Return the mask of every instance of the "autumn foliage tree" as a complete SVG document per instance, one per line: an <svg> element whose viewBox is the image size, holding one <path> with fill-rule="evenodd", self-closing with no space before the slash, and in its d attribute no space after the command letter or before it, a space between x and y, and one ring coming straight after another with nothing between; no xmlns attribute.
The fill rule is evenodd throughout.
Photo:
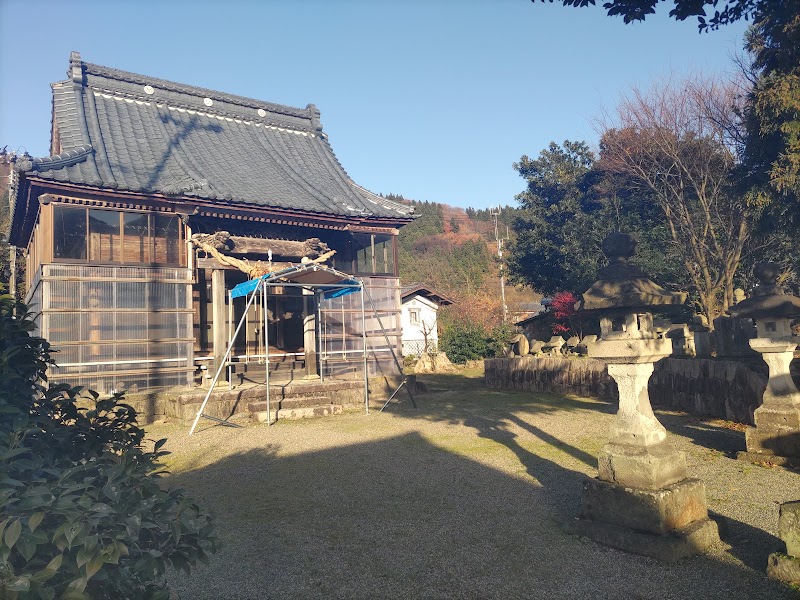
<svg viewBox="0 0 800 600"><path fill-rule="evenodd" d="M738 156L730 142L730 125L735 122L736 94L730 85L709 79L698 78L687 82L668 81L647 91L635 89L619 103L614 114L601 119L602 136L599 164L603 170L628 177L633 185L648 193L661 209L673 247L678 251L689 281L697 294L700 310L711 322L732 304L737 272L752 236L752 212L732 184ZM727 110L728 114L720 118L719 108ZM709 113L708 106L715 106L716 113Z"/></svg>
<svg viewBox="0 0 800 600"><path fill-rule="evenodd" d="M551 305L551 310L553 314L555 321L552 327L552 332L557 335L569 333L582 337L575 305L579 299L572 293L568 291L563 291L554 295Z"/></svg>

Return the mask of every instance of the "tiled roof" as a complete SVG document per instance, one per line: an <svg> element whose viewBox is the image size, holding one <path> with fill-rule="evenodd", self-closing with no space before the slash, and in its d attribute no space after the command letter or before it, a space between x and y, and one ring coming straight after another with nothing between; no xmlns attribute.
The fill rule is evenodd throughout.
<svg viewBox="0 0 800 600"><path fill-rule="evenodd" d="M30 177L108 189L162 194L224 202L244 203L329 215L407 219L412 216L413 208L381 197L353 183L336 158L320 125L319 112L313 104L302 108L284 106L162 80L83 62L78 54L72 52L67 80L53 84L53 135L61 154L56 156L18 161L16 168Z"/></svg>
<svg viewBox="0 0 800 600"><path fill-rule="evenodd" d="M413 295L417 295L425 297L434 302L440 305L448 305L453 304L452 300L446 296L435 291L423 283L416 282L402 286L400 292L402 301Z"/></svg>

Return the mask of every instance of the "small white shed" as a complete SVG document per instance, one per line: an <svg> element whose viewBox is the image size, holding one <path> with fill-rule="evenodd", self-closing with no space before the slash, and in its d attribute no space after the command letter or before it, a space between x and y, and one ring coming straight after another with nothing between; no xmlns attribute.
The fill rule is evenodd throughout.
<svg viewBox="0 0 800 600"><path fill-rule="evenodd" d="M439 307L452 304L452 300L420 283L414 283L401 288L401 305L402 347L404 356L418 356L427 352L435 352L438 348L438 338L437 315Z"/></svg>

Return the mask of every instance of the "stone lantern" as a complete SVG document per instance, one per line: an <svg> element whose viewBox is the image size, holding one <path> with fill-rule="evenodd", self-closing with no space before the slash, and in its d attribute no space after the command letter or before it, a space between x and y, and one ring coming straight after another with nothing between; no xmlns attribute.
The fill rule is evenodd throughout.
<svg viewBox="0 0 800 600"><path fill-rule="evenodd" d="M671 354L673 341L658 336L654 330L652 312L654 308L683 305L687 294L667 291L653 282L635 265L628 261L635 254L636 242L629 234L613 233L603 241L602 248L610 263L599 270L599 279L585 293L577 308L600 318L601 337L590 347L590 356L606 362L609 374L617 384L619 392L619 408L612 427L609 441L600 451L597 479L590 480L584 485L581 511L572 528L575 532L607 545L664 560L674 560L702 552L719 540L716 524L708 518L704 484L698 479L687 478L685 455L668 444L666 431L654 415L649 401L648 382L657 361Z"/></svg>
<svg viewBox="0 0 800 600"><path fill-rule="evenodd" d="M750 318L755 321L757 334L755 338L749 340L750 347L761 354L769 369L769 377L762 404L754 413L755 427L748 427L746 431L746 452L739 453L739 458L753 462L800 466L800 394L790 375L790 364L799 339L792 335L791 320L800 316L800 298L785 293L776 282L781 268L775 263L767 262L756 265L754 273L760 284L754 291L752 296L730 308L732 317Z"/></svg>

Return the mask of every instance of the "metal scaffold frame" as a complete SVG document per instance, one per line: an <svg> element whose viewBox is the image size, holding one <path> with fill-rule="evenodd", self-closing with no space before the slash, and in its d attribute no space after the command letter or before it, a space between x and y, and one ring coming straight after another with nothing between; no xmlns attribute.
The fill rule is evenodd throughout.
<svg viewBox="0 0 800 600"><path fill-rule="evenodd" d="M263 308L261 313L265 322L269 287L289 288L295 287L313 292L319 315L322 301L360 292L360 310L361 314L364 394L365 413L369 414L369 389L368 342L367 338L365 296L368 300L402 380L381 409L381 412L404 386L413 406L417 407L413 394L408 385L402 367L367 286L364 281L323 265L314 263L295 266L239 284L229 291L230 307L234 298L247 297L244 311L234 331L229 334L229 341L226 351L217 368L207 393L198 411L188 435L193 435L201 417L228 425L234 425L226 420L204 414L206 406L222 373L227 367L238 335L247 321L250 308L259 296ZM272 424L269 363L269 328L264 326L265 393L267 406L268 424ZM321 329L319 317L314 321L318 340Z"/></svg>

